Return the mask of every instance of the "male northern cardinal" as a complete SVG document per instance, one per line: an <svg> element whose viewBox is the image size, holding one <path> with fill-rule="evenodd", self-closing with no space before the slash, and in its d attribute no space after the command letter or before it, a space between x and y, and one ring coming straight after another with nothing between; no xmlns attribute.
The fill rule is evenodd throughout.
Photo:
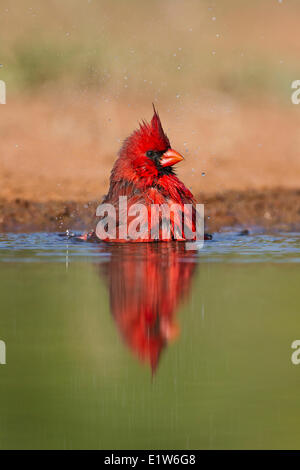
<svg viewBox="0 0 300 470"><path fill-rule="evenodd" d="M150 123L143 121L138 128L125 140L111 173L109 190L101 204L111 204L116 210L116 235L101 239L113 241L138 241L143 242L154 241L151 230L151 216L152 218L152 227L156 223L159 227L157 240L165 240L161 225L163 218L161 213L151 213L151 205L155 204L159 206L177 204L177 218L175 213L170 213L170 236L168 240L172 239L183 240L190 239L182 229L184 204L190 204L192 209L189 220L187 217L190 232L195 232L196 224L196 216L195 201L191 192L175 174L173 166L184 159L177 151L172 149L169 140L162 127L159 116L153 104L154 114ZM140 236L133 240L128 237L124 238L124 215L126 220L126 228L133 219L129 209L135 204L143 204L146 208L146 214L140 224L146 226L146 230L142 231ZM127 206L125 210L126 214L120 212L119 196L127 196ZM91 232L81 237L85 239L96 239L95 232ZM211 239L211 235L205 234L205 239ZM178 237L178 228L180 224L180 234Z"/></svg>

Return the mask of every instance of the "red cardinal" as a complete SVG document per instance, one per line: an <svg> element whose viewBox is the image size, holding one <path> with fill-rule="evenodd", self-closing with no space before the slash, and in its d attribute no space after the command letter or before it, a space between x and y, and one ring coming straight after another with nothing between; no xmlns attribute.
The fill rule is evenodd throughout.
<svg viewBox="0 0 300 470"><path fill-rule="evenodd" d="M195 222L196 216L195 201L192 194L174 173L173 166L184 159L177 151L172 149L169 140L162 127L159 116L153 104L154 114L150 123L143 121L138 128L125 140L111 173L109 191L101 203L113 205L116 211L116 222L117 228L113 237L101 238L112 241L146 241L178 239L183 240L192 239L190 233L195 231ZM130 208L135 204L142 204L146 209L140 216L138 221L139 237L130 240L130 236L124 237L124 220L126 220L126 236L127 234L127 227L134 218L130 212ZM161 228L164 217L161 212L151 213L151 207L154 203L160 207L164 204L170 208L173 204L177 204L177 212L170 214L170 225L169 238ZM182 230L184 221L183 214L184 204L191 204L191 216L185 220L188 225L189 236ZM127 208L125 208L125 214L120 211L119 202L119 196L127 196ZM81 237L87 239L95 238L95 231ZM157 229L156 239L150 229L156 225ZM206 234L204 238L209 239L212 237ZM108 218L108 227L110 226Z"/></svg>

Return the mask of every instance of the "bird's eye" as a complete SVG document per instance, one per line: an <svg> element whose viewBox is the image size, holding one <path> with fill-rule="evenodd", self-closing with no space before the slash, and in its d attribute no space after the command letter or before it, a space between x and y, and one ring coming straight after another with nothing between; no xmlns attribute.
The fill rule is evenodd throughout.
<svg viewBox="0 0 300 470"><path fill-rule="evenodd" d="M150 150L146 152L146 156L150 158L152 158L154 155L154 151Z"/></svg>

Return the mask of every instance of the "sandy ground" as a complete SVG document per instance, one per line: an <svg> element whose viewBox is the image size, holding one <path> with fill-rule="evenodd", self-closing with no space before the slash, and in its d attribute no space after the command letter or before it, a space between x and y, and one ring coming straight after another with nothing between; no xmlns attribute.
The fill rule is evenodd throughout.
<svg viewBox="0 0 300 470"><path fill-rule="evenodd" d="M93 223L93 215L97 202L107 190L110 171L122 140L136 127L138 120L151 118L151 106L110 101L106 96L64 94L63 99L58 95L21 98L16 97L7 104L1 106L0 123L0 230L60 230L85 227ZM185 155L185 160L178 168L177 174L193 192L199 201L206 203L207 223L211 231L234 225L248 226L259 225L290 228L300 223L300 133L300 107L291 104L283 107L270 103L241 103L225 96L202 91L198 99L192 102L158 103L161 119L173 147Z"/></svg>

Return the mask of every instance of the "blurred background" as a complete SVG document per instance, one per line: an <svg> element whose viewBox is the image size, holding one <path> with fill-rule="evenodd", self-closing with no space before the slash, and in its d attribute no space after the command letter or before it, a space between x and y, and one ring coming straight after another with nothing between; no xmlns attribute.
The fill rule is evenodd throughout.
<svg viewBox="0 0 300 470"><path fill-rule="evenodd" d="M0 79L5 81L7 89L6 105L0 105L0 198L2 202L24 199L30 202L99 200L107 190L110 171L122 141L135 129L141 119L151 119L153 101L157 107L173 147L185 155L186 159L178 169L178 174L199 198L236 191L240 194L250 191L299 189L300 107L291 103L291 82L300 78L299 3L295 0L254 0L250 3L234 0L203 0L121 1L86 0L14 1L0 0Z"/></svg>
<svg viewBox="0 0 300 470"><path fill-rule="evenodd" d="M7 346L7 364L0 367L0 448L205 449L283 449L300 448L299 370L291 360L293 341L299 338L300 186L300 105L292 104L292 82L300 79L299 0L157 0L147 1L127 0L0 0L0 79L6 83L6 104L0 104L0 338ZM95 228L95 209L107 190L111 168L123 140L137 127L140 120L151 118L154 102L173 147L185 156L176 173L205 206L206 230L213 233L213 240L195 252L185 251L183 244L103 244L79 243L60 232Z"/></svg>

